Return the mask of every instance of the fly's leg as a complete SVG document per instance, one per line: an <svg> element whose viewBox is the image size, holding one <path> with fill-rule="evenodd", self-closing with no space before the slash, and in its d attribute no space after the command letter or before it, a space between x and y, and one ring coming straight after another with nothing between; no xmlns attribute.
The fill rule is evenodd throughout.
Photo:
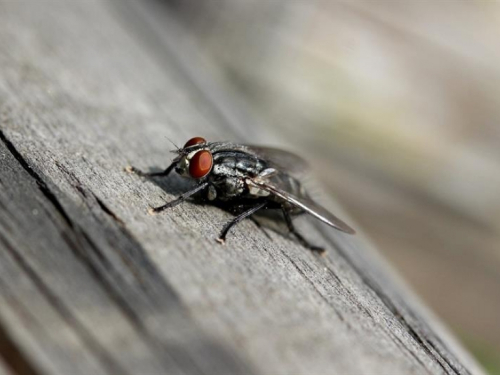
<svg viewBox="0 0 500 375"><path fill-rule="evenodd" d="M292 219L289 212L286 208L282 207L282 211L285 219L286 224L289 230L295 237L299 242L301 245L309 249L314 252L316 252L320 254L324 254L326 250L322 248L311 244L299 233L298 233L293 224Z"/></svg>
<svg viewBox="0 0 500 375"><path fill-rule="evenodd" d="M223 244L224 244L226 237L226 236L230 229L244 219L252 215L259 210L263 208L267 205L267 202L263 201L265 202L260 203L246 211L237 216L226 224L224 226L220 233L218 238L217 241Z"/></svg>
<svg viewBox="0 0 500 375"><path fill-rule="evenodd" d="M173 170L177 163L173 163L163 171L159 172L147 173L140 170L132 166L129 166L125 167L125 170L130 173L133 173L139 176L148 178L151 177L163 177L168 175Z"/></svg>
<svg viewBox="0 0 500 375"><path fill-rule="evenodd" d="M178 197L178 198L163 205L158 207L152 207L148 210L150 214L156 214L161 212L165 210L166 209L173 207L181 203L187 199L189 197L206 188L209 184L208 182L204 182L193 189L184 193Z"/></svg>

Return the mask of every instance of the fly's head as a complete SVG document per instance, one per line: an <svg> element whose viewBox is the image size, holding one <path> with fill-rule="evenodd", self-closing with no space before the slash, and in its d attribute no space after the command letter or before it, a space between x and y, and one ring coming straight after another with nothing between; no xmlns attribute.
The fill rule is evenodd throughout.
<svg viewBox="0 0 500 375"><path fill-rule="evenodd" d="M213 157L206 140L201 137L195 137L186 142L183 148L173 151L179 155L172 161L175 165L175 171L181 176L199 180L207 176L211 172L213 165Z"/></svg>

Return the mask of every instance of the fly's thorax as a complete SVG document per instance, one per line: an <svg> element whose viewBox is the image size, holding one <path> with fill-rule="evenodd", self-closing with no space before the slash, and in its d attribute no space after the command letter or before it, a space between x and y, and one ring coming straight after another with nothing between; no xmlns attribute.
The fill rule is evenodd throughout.
<svg viewBox="0 0 500 375"><path fill-rule="evenodd" d="M214 164L210 175L207 179L216 187L217 199L224 200L230 200L248 194L248 189L245 182L245 178L257 176L265 167L264 162L250 155L240 152L220 152L214 154Z"/></svg>
<svg viewBox="0 0 500 375"><path fill-rule="evenodd" d="M215 175L224 177L226 176L239 177L243 178L251 176L252 177L258 175L266 166L265 162L251 155L239 152L221 152L214 154L214 163L213 172Z"/></svg>

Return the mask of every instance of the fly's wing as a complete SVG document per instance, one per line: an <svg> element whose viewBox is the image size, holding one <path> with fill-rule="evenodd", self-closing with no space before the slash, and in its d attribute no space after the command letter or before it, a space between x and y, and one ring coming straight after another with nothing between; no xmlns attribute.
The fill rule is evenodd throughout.
<svg viewBox="0 0 500 375"><path fill-rule="evenodd" d="M307 173L308 167L308 163L299 156L288 151L275 148L249 145L245 145L245 147L248 151L269 163L271 167L281 170L296 176L301 176Z"/></svg>
<svg viewBox="0 0 500 375"><path fill-rule="evenodd" d="M258 177L253 179L247 179L247 184L266 191L298 207L323 222L343 232L350 234L355 234L355 230L353 229L341 220L313 201L305 197L297 197L273 185L261 178Z"/></svg>

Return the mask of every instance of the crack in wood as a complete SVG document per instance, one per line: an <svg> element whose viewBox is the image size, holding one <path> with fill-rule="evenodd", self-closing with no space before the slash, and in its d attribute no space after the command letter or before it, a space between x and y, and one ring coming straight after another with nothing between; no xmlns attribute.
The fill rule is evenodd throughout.
<svg viewBox="0 0 500 375"><path fill-rule="evenodd" d="M444 351L438 349L432 341L439 339L434 334L432 338L426 337L424 332L418 332L418 329L414 327L410 324L405 316L411 314L409 308L404 311L400 311L396 305L382 289L378 282L374 278L367 275L366 271L357 266L356 262L352 259L342 247L338 245L335 239L325 233L323 228L318 225L316 227L333 246L350 266L358 275L362 281L369 289L373 291L378 298L384 305L394 316L401 325L405 328L408 333L425 352L438 363L446 374L457 374L470 375L470 372L463 366L461 366L457 358L453 356L451 351L439 340L439 342ZM428 334L433 331L428 327L424 327L424 321L413 316L414 320L419 322ZM389 334L394 339L395 335ZM401 301L401 305L405 304ZM412 349L406 348L410 351Z"/></svg>
<svg viewBox="0 0 500 375"><path fill-rule="evenodd" d="M12 155L19 163L24 170L33 178L43 195L48 199L70 228L73 228L73 224L69 217L60 203L53 193L50 190L46 184L16 149L11 141L5 136L4 132L0 128L0 140L4 143L6 147Z"/></svg>
<svg viewBox="0 0 500 375"><path fill-rule="evenodd" d="M42 373L32 364L27 355L24 354L10 334L1 323L0 326L0 356L11 371L17 375L42 375Z"/></svg>
<svg viewBox="0 0 500 375"><path fill-rule="evenodd" d="M361 311L367 316L374 322L376 322L375 317L372 312L363 305L356 297L352 292L334 272L328 267L326 267L328 273L348 295L352 303L356 304L357 308ZM404 349L407 354L408 354L428 372L426 373L431 373L426 364L409 348L405 344L400 338L384 326L380 327L394 340L399 344L398 346Z"/></svg>
<svg viewBox="0 0 500 375"><path fill-rule="evenodd" d="M25 273L44 297L46 298L59 314L64 321L76 331L86 346L101 362L105 368L107 368L110 374L127 374L128 372L115 362L107 352L95 339L78 320L67 307L50 289L38 274L34 270L17 250L0 234L0 241L11 257Z"/></svg>
<svg viewBox="0 0 500 375"><path fill-rule="evenodd" d="M350 326L343 316L321 292L320 292L315 284L297 264L284 250L280 249L282 254L293 266L296 270L302 277L312 288L316 295L318 295L322 301L323 301L332 309L339 319L339 320L343 322L350 328Z"/></svg>

